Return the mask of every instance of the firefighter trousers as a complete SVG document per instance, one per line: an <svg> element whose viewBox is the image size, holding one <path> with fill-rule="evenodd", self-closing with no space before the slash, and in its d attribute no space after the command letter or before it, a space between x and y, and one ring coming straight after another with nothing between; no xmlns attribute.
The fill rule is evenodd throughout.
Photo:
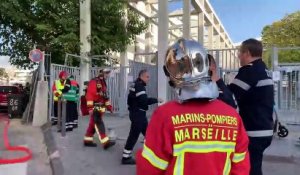
<svg viewBox="0 0 300 175"><path fill-rule="evenodd" d="M270 146L272 140L272 136L268 137L249 137L249 147L248 147L250 155L250 162L251 164L250 175L263 175L262 170L263 152L264 152L266 148Z"/></svg>
<svg viewBox="0 0 300 175"><path fill-rule="evenodd" d="M54 109L54 116L51 117L51 122L57 122L58 120L58 101L54 101L53 105Z"/></svg>
<svg viewBox="0 0 300 175"><path fill-rule="evenodd" d="M95 133L96 132L100 142L103 144L107 143L109 139L108 138L105 132L105 126L102 117L103 117L103 113L98 112L94 112L90 117L89 124L84 138L84 142L93 142L93 137Z"/></svg>
<svg viewBox="0 0 300 175"><path fill-rule="evenodd" d="M133 151L132 150L136 143L139 137L140 133L142 133L145 137L148 124L148 121L146 117L146 113L147 112L138 110L139 111L130 111L129 116L131 121L131 125L129 135L127 139L126 144L124 149L129 151Z"/></svg>

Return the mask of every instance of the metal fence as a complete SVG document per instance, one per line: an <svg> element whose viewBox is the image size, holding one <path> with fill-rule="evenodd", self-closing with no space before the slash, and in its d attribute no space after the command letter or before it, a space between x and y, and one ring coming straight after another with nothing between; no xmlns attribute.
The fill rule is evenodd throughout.
<svg viewBox="0 0 300 175"><path fill-rule="evenodd" d="M276 107L280 110L278 111L284 114L282 116L283 120L289 124L295 124L300 125L300 114L299 116L300 108L300 63L292 62L294 63L286 63L282 61L283 58L287 59L286 58L294 60L300 60L300 47L291 47L287 48L272 48L272 61L274 75L278 74L277 75L277 80L275 84L275 95Z"/></svg>
<svg viewBox="0 0 300 175"><path fill-rule="evenodd" d="M122 70L125 70L128 76L128 85L127 87L131 85L131 84L138 76L139 71L143 69L147 69L151 77L147 87L146 86L147 96L157 98L158 94L157 89L157 66L153 64L148 64L139 62L129 61L129 66L123 67L108 67L112 70L111 75L107 80L108 91L110 98L112 104L116 113L120 112L121 106L125 106L127 109L127 99L128 89L123 89L120 83L123 78ZM72 67L63 65L51 64L51 71L50 82L49 84L51 89L54 82L56 80L59 78L59 72L65 70L71 75L73 75L76 81L80 82L80 68L76 67ZM90 80L98 75L99 70L106 67L95 67L90 69ZM53 115L53 95L51 91L49 93L50 100L49 105L49 116ZM157 106L155 105L150 106L150 110L154 109ZM125 100L120 97L125 94L126 98Z"/></svg>

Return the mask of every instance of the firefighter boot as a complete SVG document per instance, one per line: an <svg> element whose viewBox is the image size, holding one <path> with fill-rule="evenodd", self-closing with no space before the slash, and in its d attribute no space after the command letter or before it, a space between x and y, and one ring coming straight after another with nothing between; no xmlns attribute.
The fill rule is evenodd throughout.
<svg viewBox="0 0 300 175"><path fill-rule="evenodd" d="M133 157L124 158L123 156L122 160L122 164L125 165L135 165L136 163L135 159L131 158Z"/></svg>
<svg viewBox="0 0 300 175"><path fill-rule="evenodd" d="M117 143L112 141L109 140L109 141L104 144L103 148L106 150L111 147L115 145Z"/></svg>
<svg viewBox="0 0 300 175"><path fill-rule="evenodd" d="M97 147L97 144L93 142L85 142L84 140L84 146L87 147Z"/></svg>

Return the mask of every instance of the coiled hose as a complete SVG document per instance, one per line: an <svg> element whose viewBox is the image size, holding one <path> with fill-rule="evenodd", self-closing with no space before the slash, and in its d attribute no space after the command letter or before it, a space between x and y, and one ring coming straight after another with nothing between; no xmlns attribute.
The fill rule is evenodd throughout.
<svg viewBox="0 0 300 175"><path fill-rule="evenodd" d="M9 144L8 131L9 126L10 122L8 118L0 114L0 122L5 122L5 125L3 133L3 138L4 146L7 151L13 151L22 152L26 153L26 155L22 157L10 159L4 159L0 157L0 164L8 164L21 163L29 161L32 157L32 153L31 152L28 148L21 146L12 146Z"/></svg>

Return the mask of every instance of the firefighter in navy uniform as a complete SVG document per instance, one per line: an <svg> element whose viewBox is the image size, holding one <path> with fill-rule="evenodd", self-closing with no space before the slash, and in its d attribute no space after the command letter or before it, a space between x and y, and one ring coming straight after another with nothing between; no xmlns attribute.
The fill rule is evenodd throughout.
<svg viewBox="0 0 300 175"><path fill-rule="evenodd" d="M107 135L106 135L104 122L103 121L103 116L106 110L111 111L109 112L113 113L113 108L110 102L108 95L106 82L105 81L108 77L110 73L110 69L103 69L99 71L99 76L91 80L88 85L86 94L87 106L90 114L90 118L89 125L86 132L84 139L84 146L91 147L97 147L96 143L94 143L93 138L93 137L96 131L97 134L99 139L101 144L102 144L104 149L107 149L115 145L115 141L111 141Z"/></svg>
<svg viewBox="0 0 300 175"><path fill-rule="evenodd" d="M143 150L138 152L137 157L137 175L238 175L249 175L250 164L249 163L249 157L247 148L248 144L248 137L240 117L234 108L217 99L218 95L218 87L209 74L209 67L206 52L202 45L193 40L179 39L167 52L164 69L166 75L169 79L178 96L178 100L174 100L158 107L153 114L147 130Z"/></svg>
<svg viewBox="0 0 300 175"><path fill-rule="evenodd" d="M249 137L249 148L251 167L250 175L262 175L262 167L263 153L266 148L270 146L273 134L273 118L274 96L273 80L269 74L266 66L261 58L263 49L261 42L254 39L248 39L243 42L239 51L239 58L242 67L239 70L237 75L229 87L235 96L239 108L239 112L242 118Z"/></svg>
<svg viewBox="0 0 300 175"><path fill-rule="evenodd" d="M133 148L137 141L140 134L141 132L145 137L146 130L148 125L148 121L146 117L146 112L148 109L148 105L154 104L162 101L161 99L151 98L147 97L145 85L149 82L150 76L147 70L141 70L139 73L139 77L129 89L129 92L127 101L129 113L129 115L131 122L131 126L128 138L125 147L123 151L122 164L135 164L135 160L132 157L132 152Z"/></svg>

